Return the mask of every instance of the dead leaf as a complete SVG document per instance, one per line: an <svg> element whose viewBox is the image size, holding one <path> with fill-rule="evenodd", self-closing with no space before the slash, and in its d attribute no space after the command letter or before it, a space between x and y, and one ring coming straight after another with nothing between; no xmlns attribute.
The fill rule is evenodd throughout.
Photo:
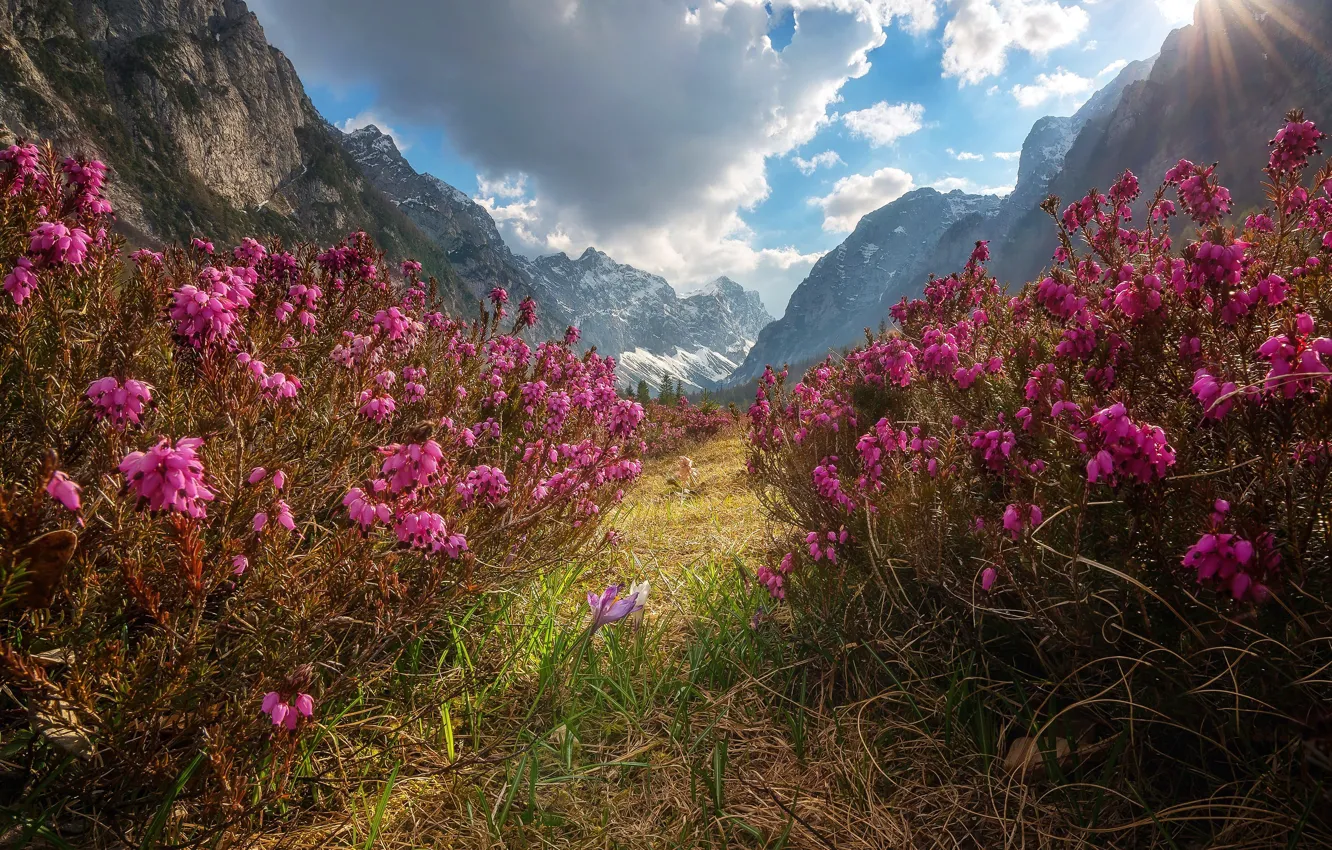
<svg viewBox="0 0 1332 850"><path fill-rule="evenodd" d="M61 751L73 756L83 756L91 750L93 745L90 733L72 703L62 699L57 699L32 708L32 721L34 730L38 736Z"/></svg>

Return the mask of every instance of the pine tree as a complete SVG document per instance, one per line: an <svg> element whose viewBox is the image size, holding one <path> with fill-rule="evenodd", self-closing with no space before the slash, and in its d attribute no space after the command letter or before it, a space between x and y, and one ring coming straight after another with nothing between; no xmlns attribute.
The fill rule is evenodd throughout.
<svg viewBox="0 0 1332 850"><path fill-rule="evenodd" d="M663 374L658 397L658 401L664 405L673 405L675 402L672 376L667 372Z"/></svg>
<svg viewBox="0 0 1332 850"><path fill-rule="evenodd" d="M650 389L645 379L640 379L637 385L636 394L636 399L640 405L646 407L649 403L651 399Z"/></svg>

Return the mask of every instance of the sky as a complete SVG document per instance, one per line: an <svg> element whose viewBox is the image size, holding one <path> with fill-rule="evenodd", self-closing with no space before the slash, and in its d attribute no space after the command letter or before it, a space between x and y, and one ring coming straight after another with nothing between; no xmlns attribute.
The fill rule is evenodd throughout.
<svg viewBox="0 0 1332 850"><path fill-rule="evenodd" d="M271 41L291 58L318 110L345 131L372 123L393 136L410 164L455 186L491 210L510 249L531 256L596 247L621 261L661 275L682 292L724 274L759 292L771 313L781 316L791 293L821 255L840 243L863 215L918 187L1003 194L1015 183L1021 143L1037 117L1070 114L1127 62L1154 55L1170 30L1192 20L1193 0L374 0L250 0Z"/></svg>

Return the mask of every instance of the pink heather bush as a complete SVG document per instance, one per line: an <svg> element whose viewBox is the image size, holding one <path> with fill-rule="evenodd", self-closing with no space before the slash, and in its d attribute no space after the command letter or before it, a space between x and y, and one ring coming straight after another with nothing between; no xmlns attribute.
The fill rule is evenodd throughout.
<svg viewBox="0 0 1332 850"><path fill-rule="evenodd" d="M100 195L108 176L100 163L58 159L51 150L18 145L0 154L0 269L8 296L0 306L0 397L7 412L0 466L0 588L9 587L12 550L57 527L74 531L79 545L48 612L5 611L15 624L0 634L0 668L19 701L61 699L89 730L92 750L73 762L45 743L27 761L63 792L106 802L99 811L122 835L152 818L164 780L197 765L186 805L206 820L242 822L253 814L307 799L286 774L313 763L288 757L309 729L337 724L344 708L374 702L402 647L468 604L474 594L510 585L604 543L599 518L641 472L643 408L617 396L614 360L574 351L571 341L534 342L512 334L534 322L536 305L525 301L507 329L496 312L474 318L443 315L415 262L390 270L364 233L328 249L248 239L224 251L199 238L187 249L127 252L106 234L112 222ZM398 739L349 730L309 738L316 762L329 756L333 740L364 735L366 753L393 749ZM56 680L46 677L28 654L57 648L72 659ZM29 729L26 710L0 717L0 737Z"/></svg>
<svg viewBox="0 0 1332 850"><path fill-rule="evenodd" d="M733 427L736 420L734 415L709 403L694 405L682 396L675 404L663 404L654 400L645 408L626 401L620 405L620 429L636 428L644 443L646 453L654 458L677 454L691 444L711 438Z"/></svg>
<svg viewBox="0 0 1332 850"><path fill-rule="evenodd" d="M945 670L963 647L998 678L971 685L995 705L1072 706L1105 729L1126 729L1136 720L1126 706L1147 706L1153 729L1134 726L1135 761L1207 772L1198 755L1235 732L1285 742L1332 700L1325 677L1332 626L1332 457L1326 449L1332 420L1332 165L1305 179L1323 134L1295 113L1274 140L1266 179L1270 206L1237 226L1219 168L1180 161L1148 197L1131 174L1070 204L1045 203L1058 229L1052 265L1036 282L1005 288L984 269L989 247L981 242L961 273L930 280L922 297L893 307L896 328L810 370L793 386L769 369L750 413L748 465L755 486L775 517L802 529L780 567L760 567L757 578L770 595L789 602L808 628L864 630L893 642L939 641L938 654L912 662L916 674L934 664ZM1221 773L1282 761L1271 748L1220 753ZM828 550L829 528L843 527L850 537Z"/></svg>

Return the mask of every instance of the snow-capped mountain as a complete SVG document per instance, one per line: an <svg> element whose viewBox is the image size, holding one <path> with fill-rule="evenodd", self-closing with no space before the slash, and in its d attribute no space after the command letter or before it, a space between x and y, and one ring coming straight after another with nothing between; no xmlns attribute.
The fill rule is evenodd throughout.
<svg viewBox="0 0 1332 850"><path fill-rule="evenodd" d="M889 318L888 309L904 296L912 297L921 291L930 273L947 274L962 267L978 239L992 240L992 250L1000 254L1016 222L1038 207L1054 179L1063 172L1066 157L1085 125L1113 111L1125 89L1150 74L1153 59L1131 63L1072 116L1040 118L1024 140L1015 190L1004 197L966 194L957 189L944 195L931 188L917 189L863 217L853 232L843 243L820 260L792 295L784 317L768 326L727 384L755 379L768 364L798 363L822 357L828 351L856 341L867 327L872 330Z"/></svg>
<svg viewBox="0 0 1332 850"><path fill-rule="evenodd" d="M656 387L665 373L694 389L714 388L738 366L763 327L772 320L755 293L722 276L682 299L663 278L617 262L591 247L575 260L561 253L525 262L537 290L556 302L561 310L577 317L585 344L596 344L601 352L616 354L624 382L634 384L641 379Z"/></svg>
<svg viewBox="0 0 1332 850"><path fill-rule="evenodd" d="M682 299L663 278L623 264L592 248L575 260L561 253L532 260L512 252L505 244L489 212L464 193L432 175L417 173L401 154L392 138L371 125L343 135L343 144L377 188L443 249L459 276L476 298L495 286L504 286L515 299L530 295L538 299L539 337L556 336L570 323L580 328L583 345L617 357L623 382L634 385L641 378L656 386L666 372L692 389L714 388L742 361L763 326L772 320L756 294L723 277Z"/></svg>

